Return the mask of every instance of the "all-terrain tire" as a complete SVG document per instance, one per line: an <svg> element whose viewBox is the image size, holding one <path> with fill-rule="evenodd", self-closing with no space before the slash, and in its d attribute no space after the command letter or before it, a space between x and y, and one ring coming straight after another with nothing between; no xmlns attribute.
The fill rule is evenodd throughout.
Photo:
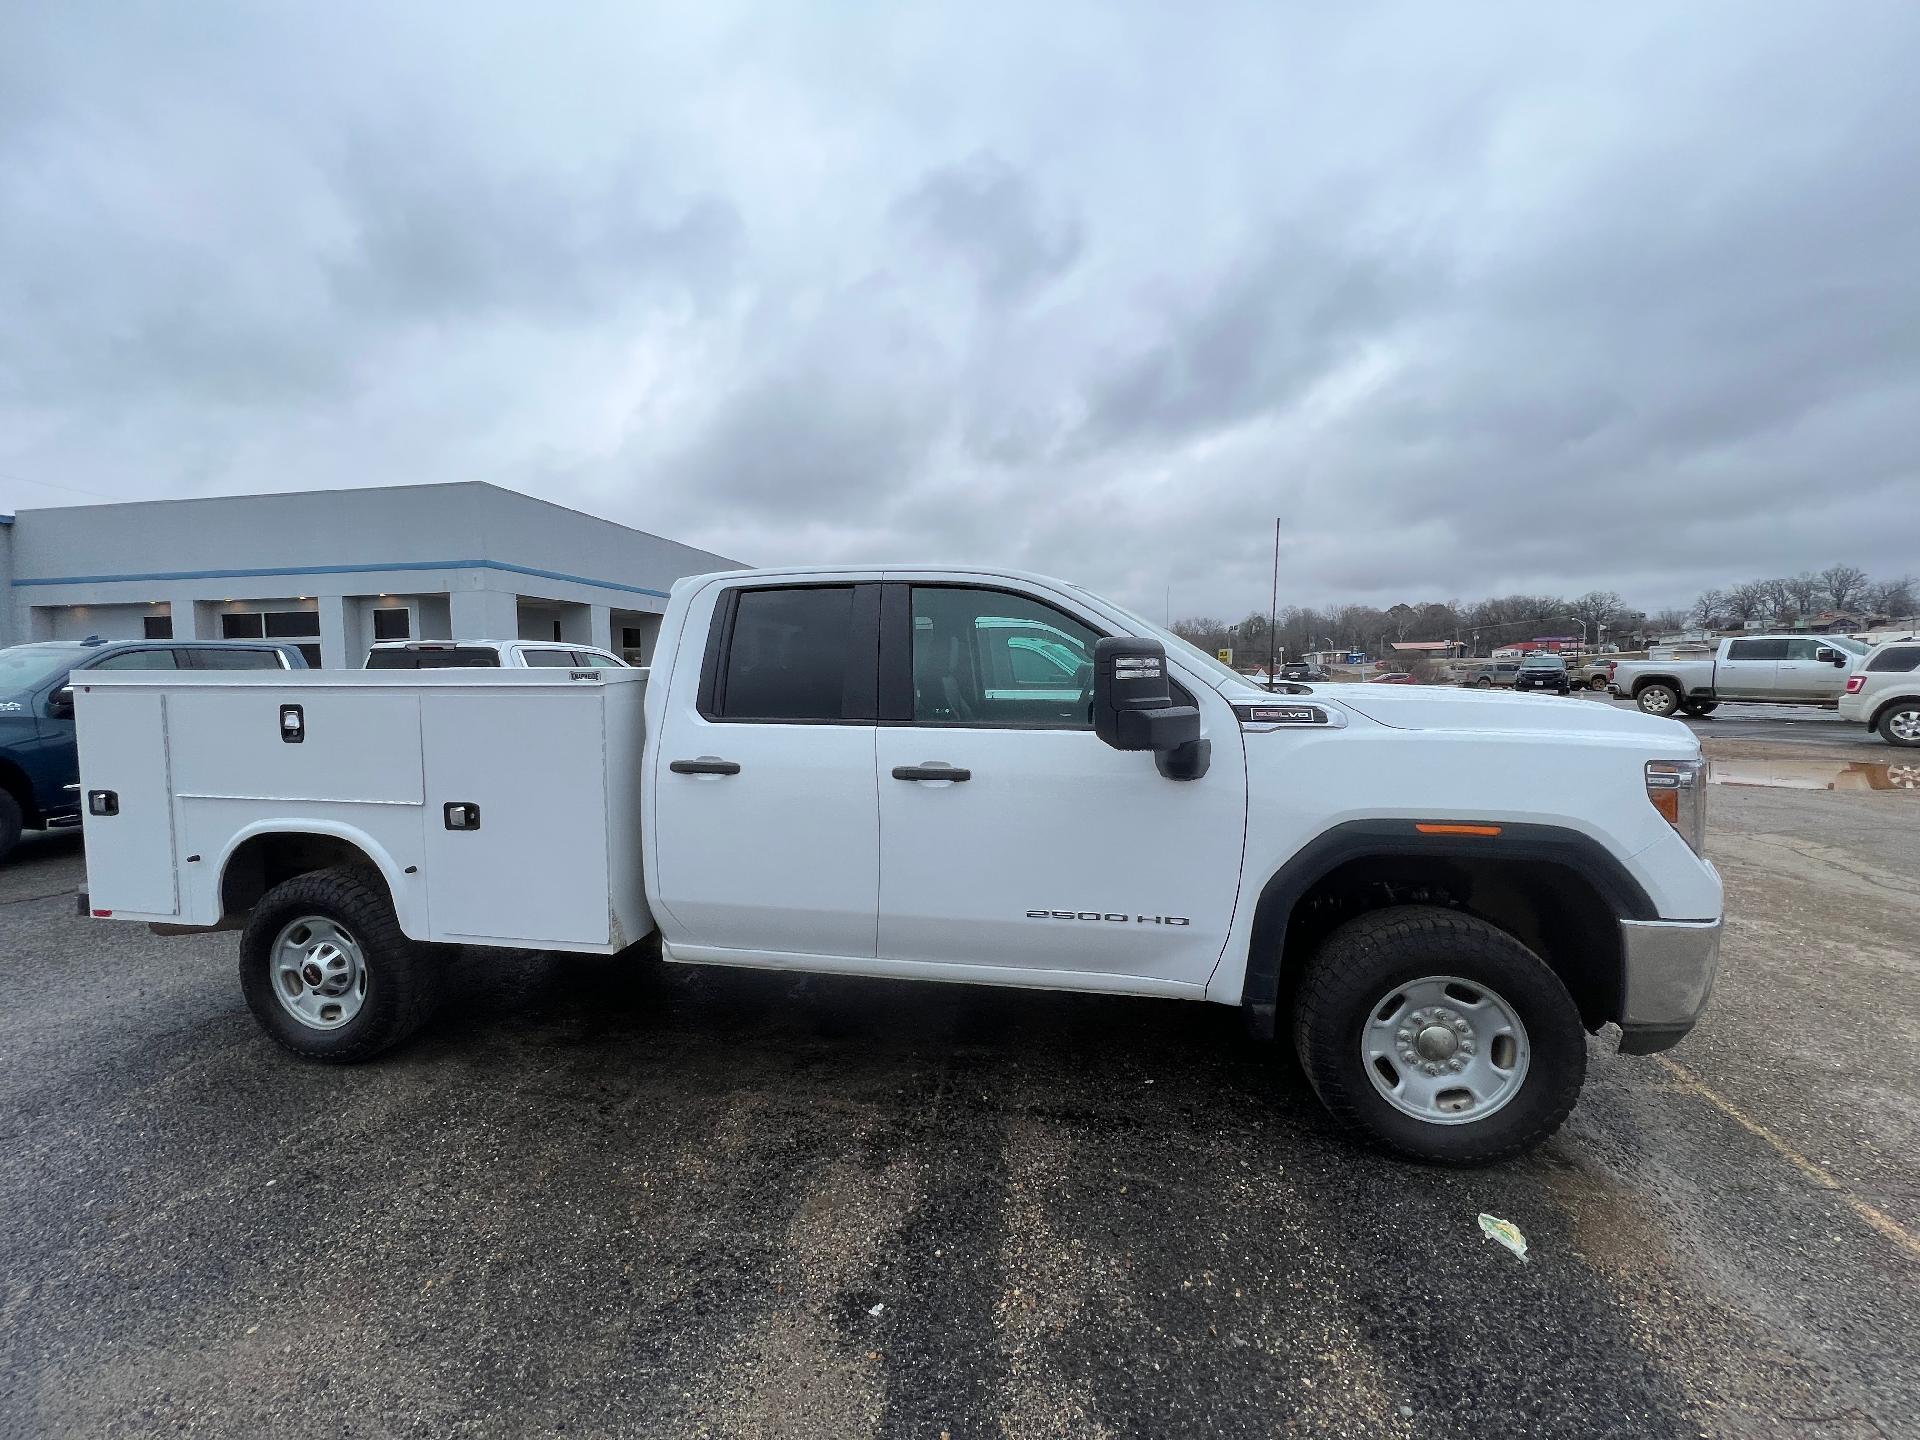
<svg viewBox="0 0 1920 1440"><path fill-rule="evenodd" d="M1680 696L1672 686L1656 682L1645 685L1635 692L1634 698L1639 709L1645 713L1662 717L1672 717L1679 707Z"/></svg>
<svg viewBox="0 0 1920 1440"><path fill-rule="evenodd" d="M1529 1151L1553 1134L1571 1111L1585 1079L1586 1043L1578 1009L1558 975L1513 936L1475 917L1433 906L1400 906L1371 912L1341 926L1326 939L1303 973L1293 1013L1295 1048L1312 1088L1335 1118L1391 1153L1414 1160L1463 1166L1493 1163ZM1361 1043L1366 1023L1399 987L1433 975L1457 977L1492 991L1517 1013L1525 1028L1528 1048L1527 1070L1513 1098L1483 1118L1457 1123L1426 1122L1395 1107L1370 1078Z"/></svg>
<svg viewBox="0 0 1920 1440"><path fill-rule="evenodd" d="M239 971L242 990L256 1019L279 1044L306 1059L342 1064L367 1060L407 1039L429 1019L439 999L444 956L407 937L399 927L385 882L378 872L368 867L339 867L301 874L271 889L255 907L239 941ZM357 1013L339 1029L315 1029L297 1019L278 998L272 962L275 945L283 930L302 917L321 917L344 929L359 949L366 973L366 991Z"/></svg>
<svg viewBox="0 0 1920 1440"><path fill-rule="evenodd" d="M23 816L19 804L9 792L0 789L0 860L4 860L19 843L23 829Z"/></svg>

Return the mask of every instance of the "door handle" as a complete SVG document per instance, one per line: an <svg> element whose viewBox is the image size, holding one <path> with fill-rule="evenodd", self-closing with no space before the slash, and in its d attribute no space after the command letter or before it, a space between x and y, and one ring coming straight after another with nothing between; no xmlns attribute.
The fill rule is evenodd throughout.
<svg viewBox="0 0 1920 1440"><path fill-rule="evenodd" d="M669 767L672 773L690 775L720 775L727 776L739 774L742 766L737 762L710 756L703 756L690 760L673 760Z"/></svg>
<svg viewBox="0 0 1920 1440"><path fill-rule="evenodd" d="M966 781L971 779L971 770L935 762L922 765L904 765L894 767L891 772L893 778L910 781Z"/></svg>

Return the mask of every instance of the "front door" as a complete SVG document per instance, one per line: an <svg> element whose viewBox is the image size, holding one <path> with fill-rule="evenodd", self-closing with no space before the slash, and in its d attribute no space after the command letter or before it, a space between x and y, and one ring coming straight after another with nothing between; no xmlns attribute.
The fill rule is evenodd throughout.
<svg viewBox="0 0 1920 1440"><path fill-rule="evenodd" d="M1829 656L1838 655L1839 651L1812 637L1796 637L1786 641L1786 655L1777 665L1776 691L1779 699L1807 701L1836 700L1843 689L1848 666L1835 666L1832 660L1818 658L1823 651Z"/></svg>
<svg viewBox="0 0 1920 1440"><path fill-rule="evenodd" d="M889 585L876 768L880 807L879 955L882 961L1046 974L1111 977L1116 989L1136 980L1204 985L1222 953L1237 894L1244 829L1245 790L1240 736L1229 709L1210 688L1197 694L1214 754L1208 775L1186 783L1161 777L1152 754L1115 751L1095 737L1089 719L1095 625L1048 602L994 587Z"/></svg>
<svg viewBox="0 0 1920 1440"><path fill-rule="evenodd" d="M820 957L873 958L878 876L874 701L879 586L842 584L723 587L688 619L688 644L706 646L707 661L697 682L686 667L674 666L662 718L653 774L655 907L667 941L690 958Z"/></svg>

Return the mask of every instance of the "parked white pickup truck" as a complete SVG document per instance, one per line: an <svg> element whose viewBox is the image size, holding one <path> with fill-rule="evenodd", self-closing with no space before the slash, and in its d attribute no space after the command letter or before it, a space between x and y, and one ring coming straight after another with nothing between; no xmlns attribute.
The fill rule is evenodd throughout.
<svg viewBox="0 0 1920 1440"><path fill-rule="evenodd" d="M1706 796L1698 742L1678 724L1600 707L1438 688L1336 685L1275 697L1145 620L1071 585L1012 572L904 569L736 572L684 580L673 589L653 670L452 670L77 676L91 914L170 927L240 928L240 980L255 1017L286 1047L317 1060L360 1061L406 1038L429 1014L449 944L647 955L652 931L666 960L1205 1000L1242 1007L1261 1034L1284 1026L1315 1089L1334 1114L1398 1154L1462 1164L1511 1156L1552 1134L1574 1102L1586 1070L1586 1032L1617 1022L1626 1052L1665 1049L1695 1024L1712 988L1721 928L1722 885L1700 853Z"/></svg>
<svg viewBox="0 0 1920 1440"><path fill-rule="evenodd" d="M1613 670L1610 687L1615 695L1633 698L1643 712L1658 716L1705 716L1726 700L1836 707L1852 663L1869 649L1865 643L1845 636L1755 636L1723 639L1711 654L1619 663Z"/></svg>

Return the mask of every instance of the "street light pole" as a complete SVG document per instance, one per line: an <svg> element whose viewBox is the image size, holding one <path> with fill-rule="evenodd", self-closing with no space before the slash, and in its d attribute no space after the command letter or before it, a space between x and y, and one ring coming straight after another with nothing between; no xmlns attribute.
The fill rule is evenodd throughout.
<svg viewBox="0 0 1920 1440"><path fill-rule="evenodd" d="M1270 691L1275 682L1277 663L1277 605L1280 533L1280 520L1277 516L1274 523L1274 548L1269 623L1269 662L1267 667L1268 685Z"/></svg>

